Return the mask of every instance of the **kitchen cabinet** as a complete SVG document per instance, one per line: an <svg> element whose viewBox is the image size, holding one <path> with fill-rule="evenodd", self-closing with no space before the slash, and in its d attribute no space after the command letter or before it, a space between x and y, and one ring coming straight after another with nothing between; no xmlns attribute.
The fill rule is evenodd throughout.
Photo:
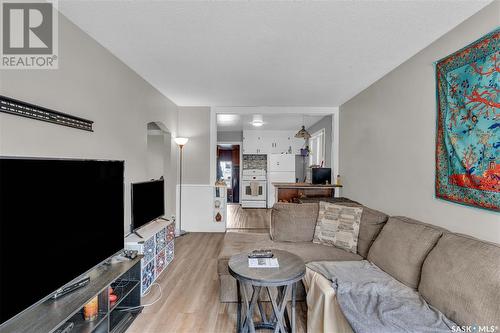
<svg viewBox="0 0 500 333"><path fill-rule="evenodd" d="M283 131L265 131L263 135L264 140L263 143L266 153L271 154L276 154L283 153L287 152L288 148L287 139L287 133Z"/></svg>
<svg viewBox="0 0 500 333"><path fill-rule="evenodd" d="M245 130L243 133L243 154L278 154L289 153L291 147L291 153L296 155L300 154L300 149L304 147L305 139L294 138L295 131L280 131L276 130L272 131L260 130Z"/></svg>
<svg viewBox="0 0 500 333"><path fill-rule="evenodd" d="M263 131L251 130L245 131L243 133L243 151L242 149L243 154L266 154L264 147L263 140Z"/></svg>

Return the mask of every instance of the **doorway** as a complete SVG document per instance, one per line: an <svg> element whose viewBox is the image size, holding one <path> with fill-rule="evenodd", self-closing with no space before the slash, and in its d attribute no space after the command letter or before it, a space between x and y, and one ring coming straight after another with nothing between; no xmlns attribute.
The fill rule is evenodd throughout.
<svg viewBox="0 0 500 333"><path fill-rule="evenodd" d="M146 176L145 180L159 179L163 177L165 181L165 215L170 216L175 215L177 175L177 147L169 130L162 122L151 122L147 124L147 143Z"/></svg>
<svg viewBox="0 0 500 333"><path fill-rule="evenodd" d="M217 179L223 179L227 185L227 203L240 203L240 172L241 150L241 144L225 143L217 143Z"/></svg>

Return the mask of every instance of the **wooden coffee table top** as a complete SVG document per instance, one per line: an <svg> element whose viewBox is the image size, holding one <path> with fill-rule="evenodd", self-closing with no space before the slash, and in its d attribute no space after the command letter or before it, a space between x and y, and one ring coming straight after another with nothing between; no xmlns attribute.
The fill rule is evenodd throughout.
<svg viewBox="0 0 500 333"><path fill-rule="evenodd" d="M306 268L302 259L298 256L289 252L280 250L273 250L274 257L278 259L279 268L252 268L248 267L248 253L241 253L231 257L228 264L230 274L238 280L251 283L252 285L263 286L279 286L293 283L298 281L304 276Z"/></svg>

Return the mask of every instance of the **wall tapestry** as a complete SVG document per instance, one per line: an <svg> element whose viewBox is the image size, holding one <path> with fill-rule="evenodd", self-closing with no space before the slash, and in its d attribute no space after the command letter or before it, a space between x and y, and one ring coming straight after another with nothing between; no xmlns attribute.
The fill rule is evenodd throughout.
<svg viewBox="0 0 500 333"><path fill-rule="evenodd" d="M436 180L436 196L443 199L482 208L500 211L500 28L497 29L459 51L441 60L436 63L437 99Z"/></svg>

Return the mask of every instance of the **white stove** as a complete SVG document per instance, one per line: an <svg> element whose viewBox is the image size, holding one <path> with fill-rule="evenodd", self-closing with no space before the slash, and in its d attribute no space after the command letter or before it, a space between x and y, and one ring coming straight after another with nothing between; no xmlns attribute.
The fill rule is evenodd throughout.
<svg viewBox="0 0 500 333"><path fill-rule="evenodd" d="M267 178L265 170L257 169L247 169L242 171L242 193L241 204L243 208L266 208L267 200Z"/></svg>

